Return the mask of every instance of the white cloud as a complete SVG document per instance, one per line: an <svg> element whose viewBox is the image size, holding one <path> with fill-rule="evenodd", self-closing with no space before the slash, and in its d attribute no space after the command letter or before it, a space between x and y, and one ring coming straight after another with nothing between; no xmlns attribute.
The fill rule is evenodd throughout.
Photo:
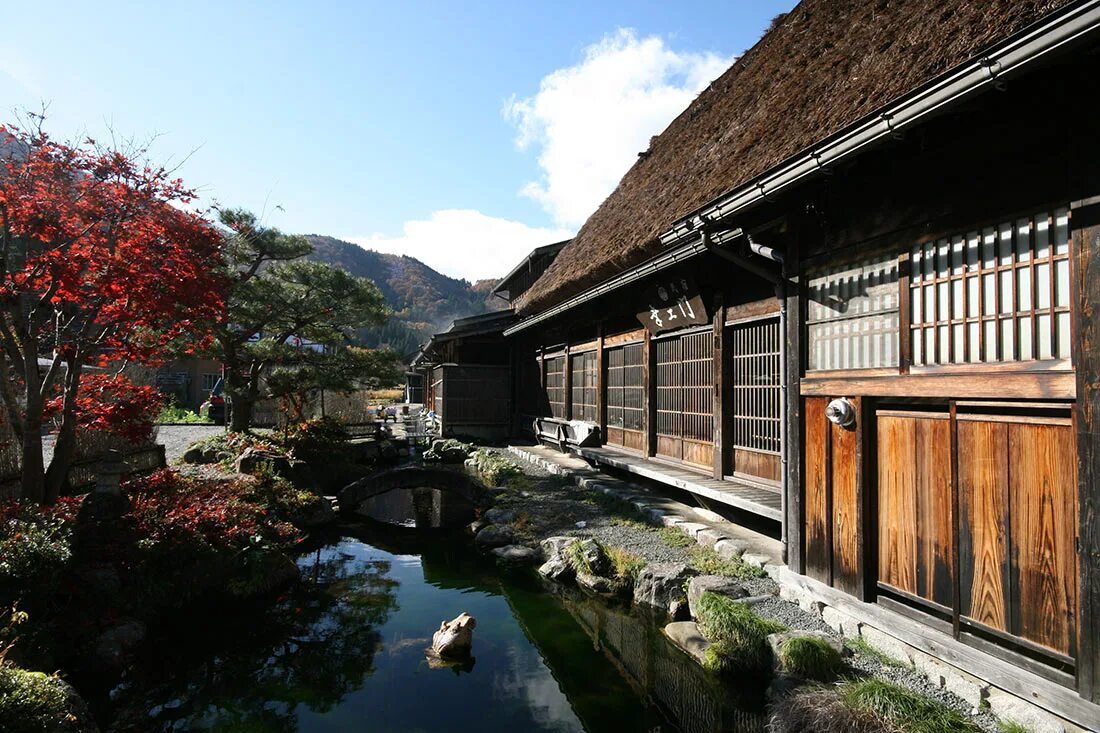
<svg viewBox="0 0 1100 733"><path fill-rule="evenodd" d="M520 222L493 217L471 209L447 209L434 212L426 219L405 222L401 236L389 236L378 234L365 237L345 237L349 241L370 249L415 257L437 270L451 276L471 280L504 277L532 248L569 238L573 233L566 229L532 227Z"/></svg>
<svg viewBox="0 0 1100 733"><path fill-rule="evenodd" d="M637 153L648 148L650 137L661 132L690 101L734 61L712 53L682 53L671 50L659 36L639 39L633 30L621 29L586 49L581 63L552 72L541 80L539 91L532 97L510 100L503 113L518 126L517 144L523 149L536 146L542 177L525 185L520 193L539 202L559 226L577 228L614 188L636 158Z"/></svg>

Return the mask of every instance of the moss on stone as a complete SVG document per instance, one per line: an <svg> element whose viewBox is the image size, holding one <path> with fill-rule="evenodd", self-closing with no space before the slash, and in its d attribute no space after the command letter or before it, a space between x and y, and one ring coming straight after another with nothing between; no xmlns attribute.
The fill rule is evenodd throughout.
<svg viewBox="0 0 1100 733"><path fill-rule="evenodd" d="M767 638L769 634L785 631L786 627L779 623L759 616L747 605L725 596L705 591L701 597L699 604L698 622L704 634L712 643L718 658L714 666L721 669L763 670L769 666L770 659Z"/></svg>
<svg viewBox="0 0 1100 733"><path fill-rule="evenodd" d="M10 733L35 733L91 730L86 711L74 710L74 696L68 686L56 676L7 665L0 667L0 721L4 730Z"/></svg>

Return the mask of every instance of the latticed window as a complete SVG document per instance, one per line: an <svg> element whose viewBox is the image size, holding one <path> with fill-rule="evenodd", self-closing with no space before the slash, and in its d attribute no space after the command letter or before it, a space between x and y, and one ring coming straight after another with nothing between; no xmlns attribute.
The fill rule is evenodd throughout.
<svg viewBox="0 0 1100 733"><path fill-rule="evenodd" d="M889 367L898 366L899 301L898 296L898 265L896 256L878 258L817 275L809 280L807 316L809 348L809 370L827 370Z"/></svg>
<svg viewBox="0 0 1100 733"><path fill-rule="evenodd" d="M606 389L607 411L607 426L632 430L644 430L644 345L639 343L608 349L606 353L607 365L607 385Z"/></svg>
<svg viewBox="0 0 1100 733"><path fill-rule="evenodd" d="M571 356L572 368L571 381L572 419L594 422L598 421L597 406L597 355L595 351L591 351Z"/></svg>
<svg viewBox="0 0 1100 733"><path fill-rule="evenodd" d="M659 435L702 441L713 441L713 360L712 333L708 331L658 341L656 349L657 405L656 416L656 430Z"/></svg>
<svg viewBox="0 0 1100 733"><path fill-rule="evenodd" d="M729 333L732 362L731 374L733 397L732 445L737 448L778 454L781 448L780 335L778 319L770 318L732 326Z"/></svg>
<svg viewBox="0 0 1100 733"><path fill-rule="evenodd" d="M1069 210L1059 209L914 246L910 254L910 308L912 360L913 365L934 365L1062 359L1070 358Z"/></svg>
<svg viewBox="0 0 1100 733"><path fill-rule="evenodd" d="M565 356L559 356L545 359L545 387L546 397L551 409L551 416L564 419L566 415L565 372Z"/></svg>

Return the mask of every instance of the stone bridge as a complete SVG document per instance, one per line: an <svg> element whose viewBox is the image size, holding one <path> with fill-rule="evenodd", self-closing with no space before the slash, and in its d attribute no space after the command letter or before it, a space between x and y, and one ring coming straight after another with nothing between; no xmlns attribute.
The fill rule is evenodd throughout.
<svg viewBox="0 0 1100 733"><path fill-rule="evenodd" d="M348 485L338 493L338 503L342 512L354 512L363 501L396 489L431 488L451 492L476 505L482 505L488 493L483 486L463 471L443 468L416 466L405 466L375 472Z"/></svg>

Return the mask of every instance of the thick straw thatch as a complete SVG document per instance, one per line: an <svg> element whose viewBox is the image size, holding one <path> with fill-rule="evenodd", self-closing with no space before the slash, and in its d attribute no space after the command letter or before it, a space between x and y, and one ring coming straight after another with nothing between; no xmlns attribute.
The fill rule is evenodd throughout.
<svg viewBox="0 0 1100 733"><path fill-rule="evenodd" d="M803 0L706 90L651 143L649 154L640 158L543 275L516 304L524 314L541 310L646 260L660 251L658 235L687 214L861 119L1062 6L1069 0Z"/></svg>

